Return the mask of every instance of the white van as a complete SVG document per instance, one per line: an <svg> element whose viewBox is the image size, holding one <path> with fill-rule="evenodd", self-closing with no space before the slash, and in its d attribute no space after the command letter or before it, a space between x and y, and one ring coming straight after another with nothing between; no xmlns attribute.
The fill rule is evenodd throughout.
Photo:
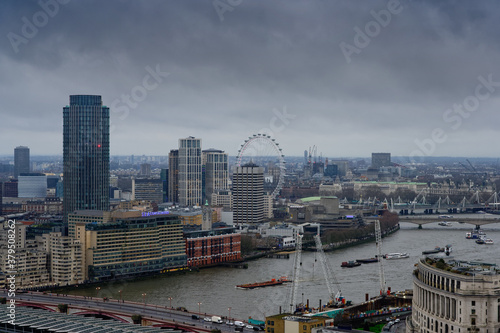
<svg viewBox="0 0 500 333"><path fill-rule="evenodd" d="M239 321L234 321L234 325L237 327L244 327L246 326L243 322Z"/></svg>

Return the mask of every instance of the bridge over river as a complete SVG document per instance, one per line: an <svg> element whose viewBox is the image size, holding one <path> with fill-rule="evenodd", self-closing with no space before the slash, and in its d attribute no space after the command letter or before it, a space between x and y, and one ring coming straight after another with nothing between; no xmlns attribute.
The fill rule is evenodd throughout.
<svg viewBox="0 0 500 333"><path fill-rule="evenodd" d="M445 221L450 222L466 223L479 227L484 225L496 223L500 223L500 215L492 214L467 214L445 215L423 214L425 215L403 215L399 216L400 222L406 222L416 224L420 226L427 224Z"/></svg>
<svg viewBox="0 0 500 333"><path fill-rule="evenodd" d="M82 296L55 294L36 292L28 292L24 293L16 293L14 298L16 307L19 309L19 315L23 315L23 311L18 307L34 308L43 309L52 312L59 312L58 307L59 304L66 304L68 316L78 316L95 317L103 319L111 319L123 323L129 324L132 328L131 332L154 332L157 330L149 330L145 327L161 329L168 329L180 332L185 332L204 333L209 332L213 329L218 329L223 332L234 333L234 326L230 326L226 324L215 324L210 322L204 321L204 316L212 317L210 315L195 313L184 311L176 310L170 307L154 305L152 304L115 300L108 300L101 298L93 298ZM141 319L140 325L144 330L141 329L138 323L136 326L132 325L134 323L133 316L140 315ZM7 297L7 291L1 290L0 297ZM68 318L66 322L74 324L74 319ZM248 328L243 328L248 332L254 332ZM5 318L1 318L0 322L5 322ZM4 312L0 316L5 317ZM230 321L234 321L233 317Z"/></svg>

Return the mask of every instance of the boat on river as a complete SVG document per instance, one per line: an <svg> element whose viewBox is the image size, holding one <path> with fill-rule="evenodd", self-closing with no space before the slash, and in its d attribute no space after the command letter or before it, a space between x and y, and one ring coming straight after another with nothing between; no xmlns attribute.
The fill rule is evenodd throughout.
<svg viewBox="0 0 500 333"><path fill-rule="evenodd" d="M280 285L286 282L292 282L286 277L281 277L278 279L273 279L268 281L252 283L248 284L237 285L236 287L238 288L247 289L251 289L271 286Z"/></svg>
<svg viewBox="0 0 500 333"><path fill-rule="evenodd" d="M367 258L365 259L356 259L356 262L364 264L369 263L379 262L377 258Z"/></svg>
<svg viewBox="0 0 500 333"><path fill-rule="evenodd" d="M433 250L428 250L422 251L422 254L426 255L427 254L433 254L441 252L445 252L443 251L446 249L439 247L436 246Z"/></svg>
<svg viewBox="0 0 500 333"><path fill-rule="evenodd" d="M491 239L489 238L485 238L487 239L484 239L484 244L489 245L493 245L494 243L495 242Z"/></svg>
<svg viewBox="0 0 500 333"><path fill-rule="evenodd" d="M438 223L438 225L443 226L452 226L452 223L448 221L442 221Z"/></svg>
<svg viewBox="0 0 500 333"><path fill-rule="evenodd" d="M346 261L348 262L343 262L341 263L341 267L346 267L350 268L359 266L362 264L356 261Z"/></svg>
<svg viewBox="0 0 500 333"><path fill-rule="evenodd" d="M390 253L385 255L385 259L390 260L400 259L409 258L409 254L407 253Z"/></svg>

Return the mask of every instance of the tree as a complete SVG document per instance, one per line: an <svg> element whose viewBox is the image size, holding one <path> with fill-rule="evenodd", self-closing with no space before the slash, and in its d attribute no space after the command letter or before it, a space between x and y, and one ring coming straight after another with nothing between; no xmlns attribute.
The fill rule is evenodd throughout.
<svg viewBox="0 0 500 333"><path fill-rule="evenodd" d="M392 192L391 191L390 197L395 201L399 198L401 198L402 202L408 202L413 200L417 195L417 193L411 190L403 188L399 188Z"/></svg>
<svg viewBox="0 0 500 333"><path fill-rule="evenodd" d="M363 198L365 199L372 198L372 199L376 197L376 198L381 200L386 196L379 186L375 185L371 185L369 186L368 186L362 190Z"/></svg>
<svg viewBox="0 0 500 333"><path fill-rule="evenodd" d="M131 316L131 318L134 324L141 324L142 320L142 315L138 314L135 314Z"/></svg>
<svg viewBox="0 0 500 333"><path fill-rule="evenodd" d="M60 313L67 313L68 309L68 305L66 304L58 304L58 306L57 306Z"/></svg>
<svg viewBox="0 0 500 333"><path fill-rule="evenodd" d="M251 236L241 235L241 249L242 255L248 254L254 251L255 247L253 243L253 240Z"/></svg>

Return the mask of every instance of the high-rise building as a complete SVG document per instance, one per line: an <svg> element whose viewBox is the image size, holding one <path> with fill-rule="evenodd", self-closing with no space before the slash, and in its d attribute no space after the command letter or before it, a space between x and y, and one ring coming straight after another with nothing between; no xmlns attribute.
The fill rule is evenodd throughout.
<svg viewBox="0 0 500 333"><path fill-rule="evenodd" d="M185 206L202 205L202 176L201 143L201 139L191 137L183 139L179 139L179 148L178 165L179 169L178 178L179 204Z"/></svg>
<svg viewBox="0 0 500 333"><path fill-rule="evenodd" d="M47 176L42 173L21 173L18 177L18 198L45 198L47 195Z"/></svg>
<svg viewBox="0 0 500 333"><path fill-rule="evenodd" d="M14 177L17 179L20 174L23 173L28 173L31 171L30 168L30 151L28 147L24 146L19 146L14 149Z"/></svg>
<svg viewBox="0 0 500 333"><path fill-rule="evenodd" d="M63 218L67 222L67 215L71 212L81 209L104 210L109 210L109 107L103 106L101 96L93 95L70 95L70 105L63 108L63 139L64 185Z"/></svg>
<svg viewBox="0 0 500 333"><path fill-rule="evenodd" d="M381 167L392 166L391 159L391 154L389 153L372 153L372 162L371 164L372 168L380 169Z"/></svg>
<svg viewBox="0 0 500 333"><path fill-rule="evenodd" d="M141 176L150 177L151 175L151 164L145 163L144 163L140 165L140 174Z"/></svg>
<svg viewBox="0 0 500 333"><path fill-rule="evenodd" d="M11 180L4 182L3 187L3 197L10 197L14 198L18 197L18 180L16 179L12 179L14 180Z"/></svg>
<svg viewBox="0 0 500 333"><path fill-rule="evenodd" d="M2 213L3 199L3 184L4 183L0 182L0 216L2 216L3 212Z"/></svg>
<svg viewBox="0 0 500 333"><path fill-rule="evenodd" d="M139 179L132 178L132 190L133 196L135 200L146 200L152 202L159 203L163 203L163 183L161 179L155 178L137 178Z"/></svg>
<svg viewBox="0 0 500 333"><path fill-rule="evenodd" d="M168 202L169 200L168 194L169 174L169 169L161 169L160 174L160 178L162 182L162 202Z"/></svg>
<svg viewBox="0 0 500 333"><path fill-rule="evenodd" d="M179 171L178 165L179 165L178 159L179 155L179 150L171 150L169 154L169 159L168 166L169 164L168 173L168 201L175 203L179 203L179 194L178 190L179 182L178 184L179 179L178 175Z"/></svg>
<svg viewBox="0 0 500 333"><path fill-rule="evenodd" d="M233 174L233 223L237 224L246 223L262 223L264 216L264 168L252 163L249 163L242 166L235 167Z"/></svg>
<svg viewBox="0 0 500 333"><path fill-rule="evenodd" d="M212 194L217 190L228 190L228 179L229 175L228 170L228 154L223 151L214 149L209 149L202 152L203 164L205 167L205 198L210 204L212 201Z"/></svg>

